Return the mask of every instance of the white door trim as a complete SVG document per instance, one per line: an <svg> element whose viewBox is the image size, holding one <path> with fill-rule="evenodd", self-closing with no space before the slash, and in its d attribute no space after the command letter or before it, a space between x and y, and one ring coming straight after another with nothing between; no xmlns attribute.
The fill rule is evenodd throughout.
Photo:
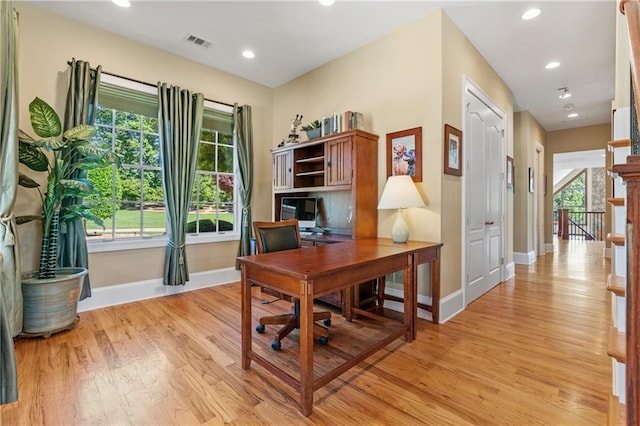
<svg viewBox="0 0 640 426"><path fill-rule="evenodd" d="M493 110L502 120L502 125L506 134L508 121L505 111L488 95L467 75L463 75L462 80L462 88L461 111L463 134L467 131L467 124L465 109L467 102L467 92L470 91L478 98ZM502 283L507 279L506 256L505 250L506 246L505 242L507 229L506 224L506 205L507 195L505 178L506 164L506 143L507 137L502 137L501 156L504 160L501 167L502 181L503 181L501 203L502 201L501 226L501 254L503 261L500 273ZM467 182L466 181L466 167L463 163L462 194L462 217L463 219L461 237L461 262L462 266L460 279L463 298L463 306L467 306L466 286L467 266L467 248L466 225L464 221L467 216L466 195ZM463 158L468 160L468 144L463 144Z"/></svg>

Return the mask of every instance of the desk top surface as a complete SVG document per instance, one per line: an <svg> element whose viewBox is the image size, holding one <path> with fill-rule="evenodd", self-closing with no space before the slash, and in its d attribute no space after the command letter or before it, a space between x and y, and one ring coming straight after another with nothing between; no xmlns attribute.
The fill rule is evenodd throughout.
<svg viewBox="0 0 640 426"><path fill-rule="evenodd" d="M368 239L349 240L342 243L261 254L249 256L237 257L240 263L301 279L309 280L357 265L361 266L373 262L399 255L412 253L420 250L437 249L442 246L442 243L411 241L404 243L395 243L390 239L380 238Z"/></svg>

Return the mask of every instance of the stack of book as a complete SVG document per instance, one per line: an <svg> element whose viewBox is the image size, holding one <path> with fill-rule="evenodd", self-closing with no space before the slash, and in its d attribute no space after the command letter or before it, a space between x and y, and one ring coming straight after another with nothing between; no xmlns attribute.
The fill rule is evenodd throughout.
<svg viewBox="0 0 640 426"><path fill-rule="evenodd" d="M350 130L360 129L364 129L364 121L363 114L359 112L349 111L345 111L343 114L335 113L328 117L323 117L321 121L321 136L326 136L332 134Z"/></svg>

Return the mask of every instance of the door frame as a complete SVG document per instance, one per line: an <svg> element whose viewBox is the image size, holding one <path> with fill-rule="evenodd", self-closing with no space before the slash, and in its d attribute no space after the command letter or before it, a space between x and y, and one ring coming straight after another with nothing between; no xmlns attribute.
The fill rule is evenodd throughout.
<svg viewBox="0 0 640 426"><path fill-rule="evenodd" d="M505 177L506 173L507 132L508 124L506 112L467 75L463 75L462 82L461 114L462 118L463 135L469 132L468 123L466 117L466 112L467 96L475 96L492 109L502 120L503 131L505 132L500 149L500 156L504 159L501 163L501 179L502 183L501 212L501 252L502 262L500 268L500 282L504 282L506 278L506 236L507 228L506 217L507 193ZM467 244L466 227L467 207L466 203L467 177L467 173L463 173L462 186L462 198L461 202L462 208L461 257L461 274L460 279L464 308L468 305L466 292L467 288ZM470 142L466 141L463 145L463 158L469 158L467 150ZM475 95L468 94L469 91ZM463 170L467 168L463 166Z"/></svg>
<svg viewBox="0 0 640 426"><path fill-rule="evenodd" d="M534 145L534 159L536 159L536 164L534 165L536 176L534 199L534 216L533 233L535 240L534 246L536 254L536 257L546 255L546 247L544 233L545 220L544 219L545 195L545 186L544 177L546 174L544 167L544 146L536 141Z"/></svg>

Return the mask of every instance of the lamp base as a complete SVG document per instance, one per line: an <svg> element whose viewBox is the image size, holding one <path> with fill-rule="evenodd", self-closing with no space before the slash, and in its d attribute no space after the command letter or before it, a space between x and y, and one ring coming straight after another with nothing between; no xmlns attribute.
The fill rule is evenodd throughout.
<svg viewBox="0 0 640 426"><path fill-rule="evenodd" d="M404 219L403 214L403 209L398 209L395 222L392 228L392 238L393 242L400 243L407 243L409 236L409 229L407 224Z"/></svg>

